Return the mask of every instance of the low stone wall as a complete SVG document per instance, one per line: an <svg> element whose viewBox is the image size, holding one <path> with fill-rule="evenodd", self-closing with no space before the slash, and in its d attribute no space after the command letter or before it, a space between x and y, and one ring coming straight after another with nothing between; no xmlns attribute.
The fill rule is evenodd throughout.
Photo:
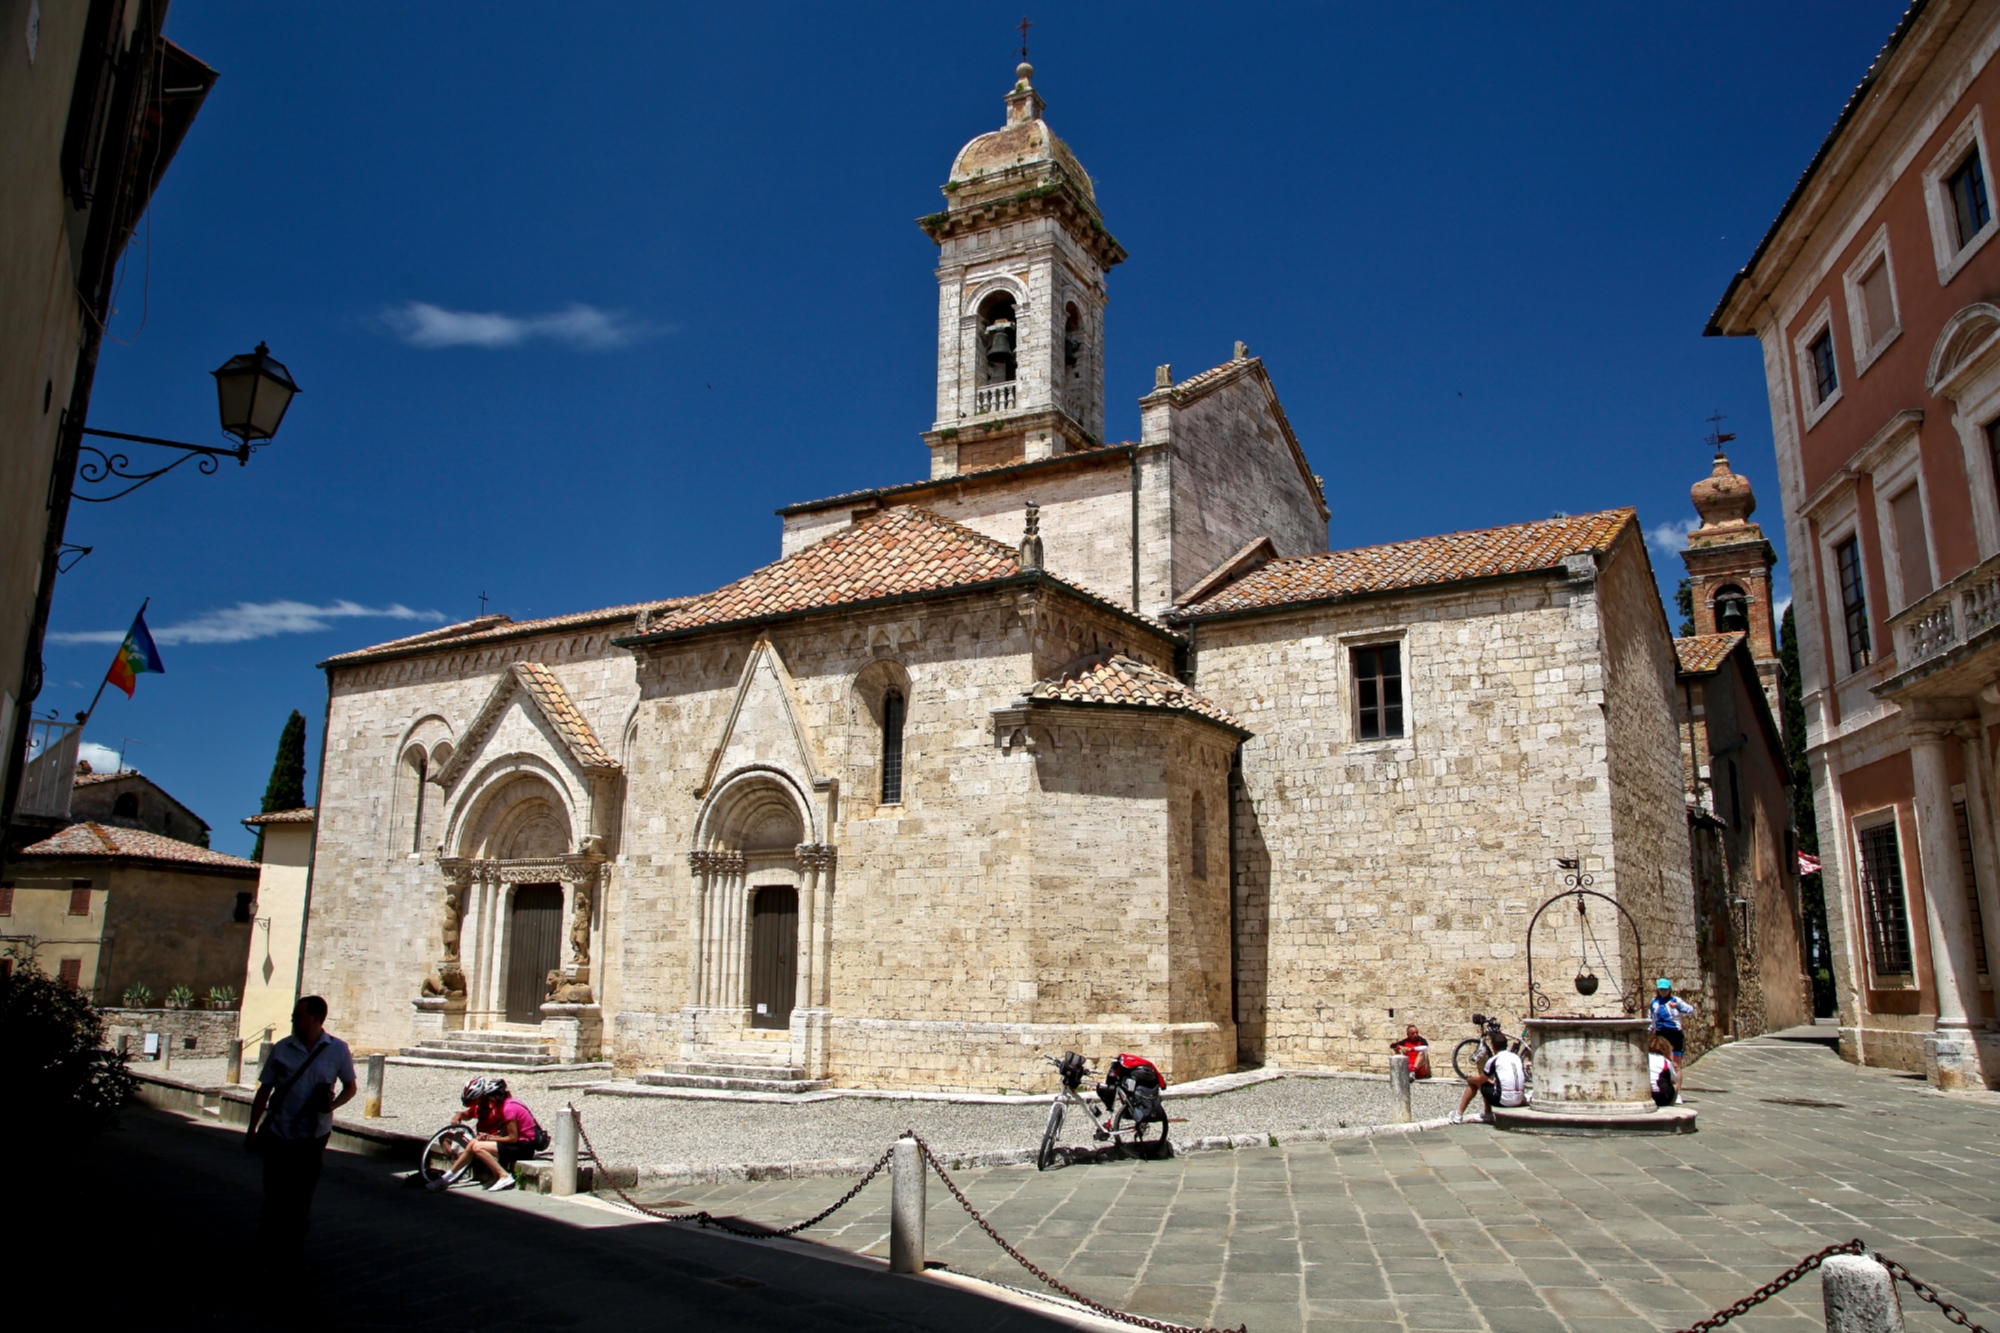
<svg viewBox="0 0 2000 1333"><path fill-rule="evenodd" d="M170 1045L175 1058L226 1058L229 1044L237 1036L239 1016L235 1010L103 1008L99 1011L105 1021L105 1047L116 1051L121 1037L129 1038L129 1052L134 1061L145 1060L145 1034L158 1032ZM254 1062L254 1050L246 1057Z"/></svg>

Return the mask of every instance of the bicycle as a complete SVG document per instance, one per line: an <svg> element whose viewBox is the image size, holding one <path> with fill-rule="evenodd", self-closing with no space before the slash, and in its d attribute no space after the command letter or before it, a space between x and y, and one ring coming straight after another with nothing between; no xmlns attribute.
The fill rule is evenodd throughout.
<svg viewBox="0 0 2000 1333"><path fill-rule="evenodd" d="M452 1165L475 1139L475 1130L467 1123L454 1121L441 1128L426 1144L419 1159L418 1174L426 1185L441 1179L447 1187L456 1183L474 1168L470 1158L454 1170Z"/></svg>
<svg viewBox="0 0 2000 1333"><path fill-rule="evenodd" d="M1471 1074L1482 1071L1489 1056L1497 1051L1512 1048L1520 1055L1525 1069L1532 1074L1533 1045L1523 1036L1512 1036L1503 1030L1498 1018L1474 1013L1470 1021L1480 1030L1480 1035L1462 1040L1453 1050L1452 1063L1455 1072L1462 1081L1470 1078Z"/></svg>
<svg viewBox="0 0 2000 1333"><path fill-rule="evenodd" d="M1108 1120L1099 1120L1104 1108L1101 1100L1086 1099L1079 1091L1083 1077L1093 1072L1083 1058L1075 1052L1068 1052L1060 1059L1045 1055L1040 1058L1054 1066L1059 1072L1061 1087L1052 1103L1037 1157L1037 1170L1047 1170L1062 1150L1059 1143L1066 1107L1073 1106L1093 1124L1095 1139L1113 1141L1122 1149L1141 1157L1156 1158L1165 1152L1169 1123L1157 1094L1144 1096L1129 1078L1114 1089L1112 1114Z"/></svg>

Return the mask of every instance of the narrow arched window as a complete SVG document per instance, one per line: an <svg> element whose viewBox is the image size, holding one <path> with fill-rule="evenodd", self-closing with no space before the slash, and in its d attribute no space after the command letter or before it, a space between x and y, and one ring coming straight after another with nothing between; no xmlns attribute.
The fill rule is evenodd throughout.
<svg viewBox="0 0 2000 1333"><path fill-rule="evenodd" d="M979 326L982 360L979 382L985 384L1011 383L1017 376L1017 329L1015 303L1010 295L1000 293L990 297L982 304L979 314Z"/></svg>
<svg viewBox="0 0 2000 1333"><path fill-rule="evenodd" d="M1082 358L1083 345L1080 313L1073 303L1066 306L1064 352L1066 369L1074 375Z"/></svg>
<svg viewBox="0 0 2000 1333"><path fill-rule="evenodd" d="M882 768L881 799L882 803L901 803L903 780L905 702L901 691L891 689L884 695L882 710Z"/></svg>
<svg viewBox="0 0 2000 1333"><path fill-rule="evenodd" d="M1198 792L1193 795L1191 823L1191 857L1193 879L1205 881L1208 876L1208 820L1205 796Z"/></svg>
<svg viewBox="0 0 2000 1333"><path fill-rule="evenodd" d="M407 806L410 812L410 842L408 851L419 854L423 849L424 801L429 764L428 757L421 745L411 745L405 754L405 764L408 771L404 779L408 793Z"/></svg>

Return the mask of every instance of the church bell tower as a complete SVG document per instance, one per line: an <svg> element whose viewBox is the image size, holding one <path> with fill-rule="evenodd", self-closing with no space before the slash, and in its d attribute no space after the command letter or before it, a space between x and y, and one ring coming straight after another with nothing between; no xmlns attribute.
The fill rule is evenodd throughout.
<svg viewBox="0 0 2000 1333"><path fill-rule="evenodd" d="M1682 558L1689 575L1692 617L1696 634L1745 633L1774 718L1782 729L1781 676L1771 579L1776 554L1758 524L1749 520L1757 504L1749 479L1735 472L1718 444L1710 475L1691 487L1691 501L1703 521L1690 535Z"/></svg>
<svg viewBox="0 0 2000 1333"><path fill-rule="evenodd" d="M1103 430L1103 340L1106 272L1127 256L1101 222L1090 177L1042 118L1044 103L1031 85L1032 67L1022 63L1006 100L1006 126L973 139L958 154L944 187L947 209L919 220L940 250L937 400L937 420L924 437L931 450L933 478L1049 457L1100 444Z"/></svg>

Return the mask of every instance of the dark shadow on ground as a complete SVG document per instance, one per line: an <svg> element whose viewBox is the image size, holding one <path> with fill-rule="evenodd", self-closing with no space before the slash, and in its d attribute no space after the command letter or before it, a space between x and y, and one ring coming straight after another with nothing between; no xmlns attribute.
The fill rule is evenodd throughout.
<svg viewBox="0 0 2000 1333"><path fill-rule="evenodd" d="M330 1152L315 1209L309 1262L295 1271L261 1273L252 1234L260 1198L260 1164L241 1150L241 1133L134 1107L118 1129L69 1152L26 1150L13 1192L10 1267L20 1285L66 1293L75 1314L89 1310L93 1292L148 1327L257 1328L630 1329L659 1326L695 1329L918 1329L1040 1332L1064 1325L948 1286L890 1275L782 1247L729 1239L683 1226L630 1222L611 1212L567 1203L405 1189L396 1163Z"/></svg>

